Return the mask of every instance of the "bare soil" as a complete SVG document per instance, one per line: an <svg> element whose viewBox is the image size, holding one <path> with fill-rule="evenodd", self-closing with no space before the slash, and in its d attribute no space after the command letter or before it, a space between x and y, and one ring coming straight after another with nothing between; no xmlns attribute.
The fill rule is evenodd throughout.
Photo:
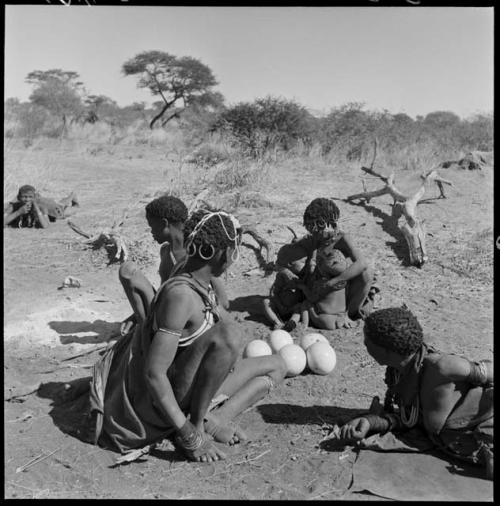
<svg viewBox="0 0 500 506"><path fill-rule="evenodd" d="M12 498L317 499L368 500L378 497L349 492L355 453L327 450L320 442L333 423L341 423L369 406L371 396L384 394L383 370L364 350L361 327L323 333L337 351L337 368L327 377L307 373L288 379L265 399L238 417L238 422L251 437L249 442L227 449L228 460L213 464L188 463L169 445L136 462L113 468L117 454L82 442L85 397L64 403L65 385L90 375L90 367L99 357L98 350L70 360L65 359L92 350L117 334L119 322L131 313L117 277L118 264L109 264L105 251L84 248L81 238L61 220L46 230L4 230L4 390L4 401L5 439L5 497ZM343 225L374 266L382 296L379 307L406 304L419 317L429 343L445 351L468 355L472 359L491 358L493 349L493 170L471 171L456 168L441 171L455 186L446 190L448 198L420 204L418 212L425 220L429 261L420 269L407 265L406 243L390 218L390 197L378 198L363 206L338 201ZM166 191L179 172L161 150L143 146L94 155L80 152L39 150L22 154L34 163L50 156L61 168L46 185L49 197L64 197L71 189L77 192L81 206L72 220L84 229L93 231L112 224L131 203L150 200L156 191ZM241 221L251 223L278 248L292 238L286 224L302 233L301 216L308 201L319 196L344 197L362 191L359 166L350 165L331 167L317 161L302 160L277 165L257 195L235 210ZM260 313L261 298L267 294L273 278L259 269L259 251L250 237L239 261L225 277L233 314L241 324L246 342L259 337L266 338L271 331ZM146 275L157 285L158 247L149 235L144 215L144 203L137 203L122 230ZM395 181L405 191L416 187L419 175L402 171ZM81 288L59 288L66 276L74 276L82 280ZM180 177L191 181L196 166L186 164ZM195 187L181 195L187 201L191 200ZM429 188L429 196L438 196L438 188ZM379 186L379 182L369 182L370 190Z"/></svg>

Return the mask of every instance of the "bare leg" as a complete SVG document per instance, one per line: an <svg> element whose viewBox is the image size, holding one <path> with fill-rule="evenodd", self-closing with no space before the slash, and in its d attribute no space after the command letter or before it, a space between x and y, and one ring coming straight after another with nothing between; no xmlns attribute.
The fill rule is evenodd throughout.
<svg viewBox="0 0 500 506"><path fill-rule="evenodd" d="M263 311L265 316L266 316L273 326L273 329L279 329L283 327L283 322L273 308L273 304L269 298L265 298L263 301Z"/></svg>
<svg viewBox="0 0 500 506"><path fill-rule="evenodd" d="M324 313L317 313L314 307L309 308L309 316L312 323L316 328L320 329L329 330L333 330L344 327L346 328L350 327L347 316L345 313L333 315Z"/></svg>
<svg viewBox="0 0 500 506"><path fill-rule="evenodd" d="M79 206L78 200L76 194L72 191L68 196L60 200L60 202L59 202L64 208L72 206Z"/></svg>
<svg viewBox="0 0 500 506"><path fill-rule="evenodd" d="M191 421L199 430L203 430L203 421L211 401L220 387L236 361L239 351L240 334L234 325L220 321L197 339L189 346L178 353L168 373L169 378L175 395L181 409L189 413Z"/></svg>
<svg viewBox="0 0 500 506"><path fill-rule="evenodd" d="M286 365L280 355L269 356L243 359L236 364L233 371L229 374L216 394L230 397L222 406L206 415L205 420L205 430L213 435L214 439L224 443L233 444L246 439L245 433L230 423L236 416L268 394L271 388L280 384L284 379L286 372Z"/></svg>
<svg viewBox="0 0 500 506"><path fill-rule="evenodd" d="M373 303L368 297L371 288L374 280L374 272L372 268L368 268L363 273L349 281L346 287L346 296L348 312L348 315L352 320L363 319L371 312Z"/></svg>
<svg viewBox="0 0 500 506"><path fill-rule="evenodd" d="M140 271L136 264L130 261L126 261L120 266L119 273L119 278L124 290L133 310L137 322L142 323L145 319L155 292L153 287L144 275Z"/></svg>

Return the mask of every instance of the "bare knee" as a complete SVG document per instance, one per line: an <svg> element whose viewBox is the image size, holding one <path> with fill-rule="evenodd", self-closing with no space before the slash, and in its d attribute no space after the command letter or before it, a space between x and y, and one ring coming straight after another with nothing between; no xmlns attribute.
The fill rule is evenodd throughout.
<svg viewBox="0 0 500 506"><path fill-rule="evenodd" d="M119 271L119 278L122 282L125 281L129 281L134 275L137 271L137 266L134 262L130 261L126 261L120 266Z"/></svg>
<svg viewBox="0 0 500 506"><path fill-rule="evenodd" d="M375 277L375 270L370 266L369 266L363 271L362 276L362 277L366 284L367 283L371 284Z"/></svg>
<svg viewBox="0 0 500 506"><path fill-rule="evenodd" d="M287 371L287 367L285 362L281 355L278 354L270 356L273 360L272 368L267 375L272 379L274 384L277 385L281 383L284 379L286 375Z"/></svg>

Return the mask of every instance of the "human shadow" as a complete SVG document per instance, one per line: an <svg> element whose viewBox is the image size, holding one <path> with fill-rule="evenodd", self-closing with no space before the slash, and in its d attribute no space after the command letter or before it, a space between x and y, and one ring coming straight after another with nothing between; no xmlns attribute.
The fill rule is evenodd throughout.
<svg viewBox="0 0 500 506"><path fill-rule="evenodd" d="M61 344L65 345L73 343L84 344L94 344L106 342L120 334L120 322L109 322L102 320L96 320L92 322L84 321L49 321L49 327L58 333ZM93 335L78 336L79 333L88 333L90 332L95 333Z"/></svg>
<svg viewBox="0 0 500 506"><path fill-rule="evenodd" d="M403 234L398 226L398 221L393 214L390 214L383 211L378 207L367 204L367 202L363 200L356 202L352 200L344 199L342 201L351 205L364 208L368 212L372 214L376 218L380 218L379 223L384 231L393 237L396 241L386 241L385 245L390 247L396 256L402 263L403 266L410 266L408 255L408 247Z"/></svg>
<svg viewBox="0 0 500 506"><path fill-rule="evenodd" d="M37 392L38 397L51 400L51 409L48 413L57 428L65 434L79 440L84 443L94 446L94 434L90 414L89 388L92 377L88 376L65 382L49 382L41 384ZM172 462L185 461L185 458L174 446L172 441L150 450L150 455ZM119 455L118 450L111 448L106 449Z"/></svg>
<svg viewBox="0 0 500 506"><path fill-rule="evenodd" d="M91 376L64 382L50 382L42 383L38 389L36 394L38 397L51 400L51 409L48 414L52 419L55 425L62 432L79 440L85 443L91 444L89 430L88 421L90 410L89 395L88 395Z"/></svg>
<svg viewBox="0 0 500 506"><path fill-rule="evenodd" d="M333 424L342 425L351 419L367 411L366 410L333 406L317 405L307 406L293 405L285 403L275 403L273 404L261 404L256 407L266 423L274 423L279 424L288 423L304 425Z"/></svg>
<svg viewBox="0 0 500 506"><path fill-rule="evenodd" d="M243 319L253 321L269 325L269 322L263 312L263 301L266 297L262 295L249 295L235 298L229 302L229 311L248 312L248 316Z"/></svg>

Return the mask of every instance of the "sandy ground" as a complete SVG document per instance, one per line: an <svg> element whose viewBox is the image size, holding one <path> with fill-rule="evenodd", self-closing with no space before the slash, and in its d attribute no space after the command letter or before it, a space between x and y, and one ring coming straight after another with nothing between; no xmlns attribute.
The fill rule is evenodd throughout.
<svg viewBox="0 0 500 506"><path fill-rule="evenodd" d="M117 455L81 441L84 399L64 404L61 396L67 383L90 376L90 367L99 357L98 351L67 360L115 337L121 320L131 312L117 278L118 264L108 265L105 251L86 249L78 235L63 221L52 224L48 230L4 230L4 397L20 396L4 402L5 438L5 498L329 499L367 500L379 497L349 492L355 453L326 450L320 443L333 423L340 423L369 406L372 395L383 395L383 369L370 358L362 344L362 327L323 333L337 351L337 368L327 377L307 373L288 379L268 397L238 417L238 423L251 435L250 442L227 449L228 460L214 464L195 464L184 461L170 446L130 465L111 467ZM406 243L390 220L390 198L381 197L362 207L338 201L343 225L374 266L382 296L380 307L406 304L420 318L428 343L447 351L468 355L471 359L491 358L493 350L493 169L473 172L450 168L442 174L455 184L446 190L448 198L419 205L419 213L425 220L429 261L420 269L406 265ZM22 154L36 161L50 156L62 168L47 184L49 196L60 197L75 189L82 205L72 220L84 229L93 231L111 224L130 203L136 204L122 229L147 276L157 285L157 248L146 227L142 200L149 201L156 191L167 190L178 168L169 163L162 151L144 147L95 155L40 150ZM277 168L260 191L260 198L235 211L241 220L252 224L277 247L291 239L287 224L302 234L301 217L307 203L317 196L343 197L361 191L359 166L329 167L313 161ZM232 267L225 280L233 314L241 324L246 342L258 337L266 338L270 331L259 310L262 296L266 295L273 280L259 269L257 246L249 237L240 262ZM404 189L414 189L418 175L401 172L395 180ZM66 276L74 276L82 280L81 288L59 288ZM194 165L184 166L181 178L192 180ZM195 188L181 194L188 202ZM428 196L438 196L438 188L431 188Z"/></svg>

